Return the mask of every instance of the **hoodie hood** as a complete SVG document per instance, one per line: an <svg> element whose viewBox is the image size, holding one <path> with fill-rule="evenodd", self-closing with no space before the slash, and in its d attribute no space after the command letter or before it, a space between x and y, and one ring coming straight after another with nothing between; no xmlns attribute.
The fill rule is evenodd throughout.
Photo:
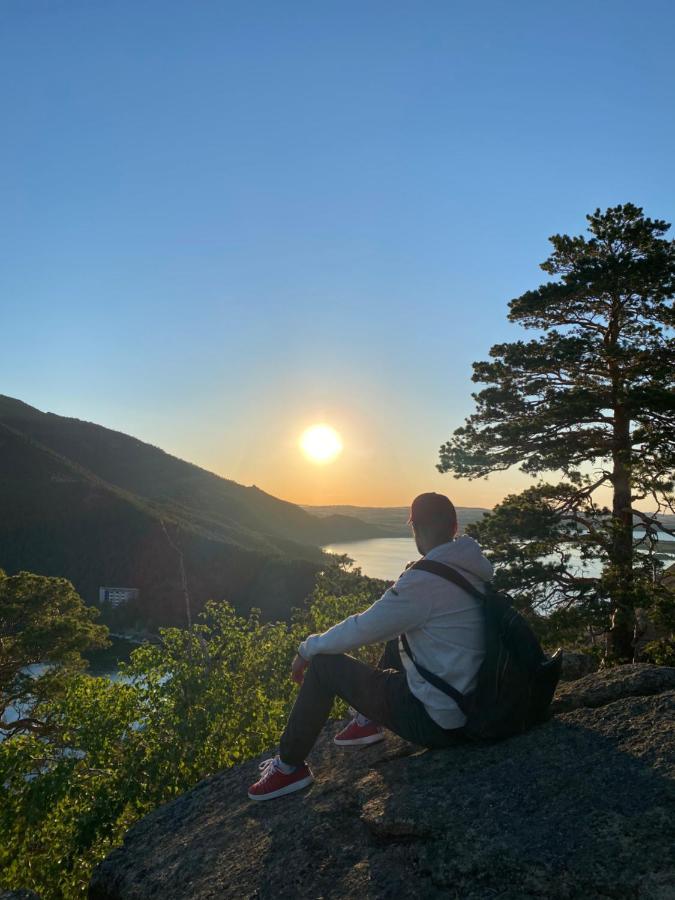
<svg viewBox="0 0 675 900"><path fill-rule="evenodd" d="M478 543L472 538L465 534L453 541L435 547L427 554L425 558L443 563L458 569L464 573L468 573L484 581L490 581L493 576L493 566L484 555Z"/></svg>

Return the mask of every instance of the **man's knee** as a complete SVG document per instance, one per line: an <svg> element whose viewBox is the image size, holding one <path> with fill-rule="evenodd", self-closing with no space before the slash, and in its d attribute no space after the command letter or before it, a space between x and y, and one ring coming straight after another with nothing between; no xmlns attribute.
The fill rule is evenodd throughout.
<svg viewBox="0 0 675 900"><path fill-rule="evenodd" d="M344 654L318 654L313 656L310 662L310 667L314 668L317 671L323 671L329 668L334 668L337 660L341 658Z"/></svg>
<svg viewBox="0 0 675 900"><path fill-rule="evenodd" d="M308 671L312 672L320 681L324 681L327 677L330 678L339 669L345 654L318 654L312 657Z"/></svg>

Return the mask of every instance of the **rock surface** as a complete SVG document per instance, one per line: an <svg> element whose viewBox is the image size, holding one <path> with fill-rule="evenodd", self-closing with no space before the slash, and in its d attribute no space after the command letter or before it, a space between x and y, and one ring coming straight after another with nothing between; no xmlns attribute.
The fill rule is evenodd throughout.
<svg viewBox="0 0 675 900"><path fill-rule="evenodd" d="M568 681L575 680L595 671L599 668L599 661L597 657L590 653L577 652L565 650L563 657L561 676L561 681Z"/></svg>
<svg viewBox="0 0 675 900"><path fill-rule="evenodd" d="M424 751L389 734L384 743L353 752L335 747L330 740L339 726L330 723L310 759L318 781L307 792L256 805L246 799L246 787L256 779L258 759L215 775L136 824L119 847L96 870L90 886L89 900L205 900L209 898L443 898L521 900L525 898L667 900L675 899L675 817L673 782L675 775L675 668L635 665L599 672L560 687L554 719L529 733L494 745L468 745L443 751Z"/></svg>

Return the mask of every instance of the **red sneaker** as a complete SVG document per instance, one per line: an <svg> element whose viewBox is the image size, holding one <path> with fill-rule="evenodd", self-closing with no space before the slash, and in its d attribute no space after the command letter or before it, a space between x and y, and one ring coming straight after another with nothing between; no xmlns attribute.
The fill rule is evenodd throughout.
<svg viewBox="0 0 675 900"><path fill-rule="evenodd" d="M334 739L334 743L339 746L363 746L375 743L384 739L385 735L382 728L374 722L368 722L364 724L359 724L359 720L356 716L347 726L335 735Z"/></svg>
<svg viewBox="0 0 675 900"><path fill-rule="evenodd" d="M259 780L249 787L248 794L249 799L256 801L268 800L294 792L307 786L314 781L313 775L306 763L297 767L289 774L283 773L279 766L279 756L261 762L259 767L262 774Z"/></svg>

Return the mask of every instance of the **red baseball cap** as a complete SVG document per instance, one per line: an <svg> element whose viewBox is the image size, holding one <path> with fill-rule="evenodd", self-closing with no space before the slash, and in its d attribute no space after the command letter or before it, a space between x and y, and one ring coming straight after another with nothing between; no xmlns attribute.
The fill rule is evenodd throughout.
<svg viewBox="0 0 675 900"><path fill-rule="evenodd" d="M457 530L457 517L455 507L447 496L432 492L419 494L412 502L409 515L408 524L421 525L431 524L448 525L453 537Z"/></svg>

